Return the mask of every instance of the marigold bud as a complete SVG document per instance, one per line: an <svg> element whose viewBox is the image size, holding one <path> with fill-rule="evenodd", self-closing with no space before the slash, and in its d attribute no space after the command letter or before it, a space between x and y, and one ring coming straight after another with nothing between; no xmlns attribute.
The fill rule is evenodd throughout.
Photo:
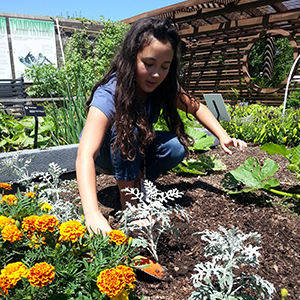
<svg viewBox="0 0 300 300"><path fill-rule="evenodd" d="M287 297L288 293L289 292L285 289L281 289L281 296L282 300L283 300Z"/></svg>
<svg viewBox="0 0 300 300"><path fill-rule="evenodd" d="M19 229L21 228L21 225L19 221L17 219L15 222L16 227Z"/></svg>

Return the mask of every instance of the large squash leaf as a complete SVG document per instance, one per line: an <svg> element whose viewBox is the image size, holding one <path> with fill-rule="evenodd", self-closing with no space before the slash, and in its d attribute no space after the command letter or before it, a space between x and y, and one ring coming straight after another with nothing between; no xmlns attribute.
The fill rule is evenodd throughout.
<svg viewBox="0 0 300 300"><path fill-rule="evenodd" d="M263 166L260 165L258 159L251 157L245 161L242 165L235 170L231 171L225 175L224 179L222 180L223 188L228 191L228 194L232 194L244 192L248 192L259 189L264 189L268 190L273 187L278 186L279 184L278 179L270 177L278 170L278 164L272 160L268 158L265 159Z"/></svg>

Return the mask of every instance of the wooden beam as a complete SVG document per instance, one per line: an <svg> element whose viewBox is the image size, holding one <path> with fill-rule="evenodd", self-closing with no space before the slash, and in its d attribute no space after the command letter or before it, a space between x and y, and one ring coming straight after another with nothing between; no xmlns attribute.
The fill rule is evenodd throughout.
<svg viewBox="0 0 300 300"><path fill-rule="evenodd" d="M151 11L134 16L133 17L122 20L122 22L130 24L133 23L138 20L145 17L156 16L167 13L172 12L183 10L194 5L195 5L208 2L206 1L208 0L188 0L182 2Z"/></svg>
<svg viewBox="0 0 300 300"><path fill-rule="evenodd" d="M199 27L195 34L190 30L186 30L179 31L180 36L185 37L189 35L195 35L203 33L207 33L206 34L218 31L226 31L245 27L249 27L259 25L264 25L270 23L289 21L294 20L298 20L300 16L300 9L292 12L272 14L259 17L256 17L247 19L243 19L235 21L231 21L227 22L204 26Z"/></svg>
<svg viewBox="0 0 300 300"><path fill-rule="evenodd" d="M229 4L223 8L203 13L198 13L197 18L200 19L205 19L218 16L222 16L222 15L238 11L243 11L264 6L273 4L273 5L279 2L282 2L282 0L246 0L238 3L238 5L234 5L233 3ZM193 20L189 20L189 16L185 19L179 20L182 22L190 22Z"/></svg>

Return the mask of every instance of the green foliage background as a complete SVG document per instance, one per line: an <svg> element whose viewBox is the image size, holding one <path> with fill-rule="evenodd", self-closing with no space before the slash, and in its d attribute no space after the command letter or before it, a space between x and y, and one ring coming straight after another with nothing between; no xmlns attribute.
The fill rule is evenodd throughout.
<svg viewBox="0 0 300 300"><path fill-rule="evenodd" d="M41 65L35 66L26 71L26 76L34 82L26 91L29 97L59 97L60 101L52 101L44 104L47 117L39 118L38 139L38 147L45 147L78 143L80 134L85 123L86 115L85 103L95 83L106 73L130 26L120 22L105 21L102 17L103 28L96 37L89 36L87 27L74 33L66 43L64 48L65 64L58 69L53 65ZM263 144L271 142L288 146L297 146L300 141L300 127L299 123L300 113L299 107L300 103L300 93L295 92L290 95L287 102L287 110L285 116L282 115L282 107L276 108L259 104L240 106L226 106L231 118L231 122L220 122L230 136L252 142ZM33 148L34 134L34 120L31 116L19 120L0 112L0 152L28 149ZM280 38L275 40L277 52L274 58L275 66L272 82L266 83L266 87L275 86L285 78L282 78L290 68L289 64L292 63L292 49L288 39ZM259 75L262 65L262 51L265 43L259 42L251 49L249 66L250 72L259 81ZM187 117L184 112L179 111L180 115L186 128L202 127L192 116ZM195 130L191 134L195 140L199 140L200 146L196 146L192 150L203 150L203 142L207 148L208 139L199 138L199 131ZM160 118L155 126L155 130L167 130L164 121Z"/></svg>
<svg viewBox="0 0 300 300"><path fill-rule="evenodd" d="M252 48L249 55L248 61L248 65L249 73L253 82L259 86L263 88L272 88L278 86L288 75L292 66L294 60L293 57L293 50L291 44L287 38L275 38L275 49L274 62L273 77L270 79L264 78L262 75L264 56L265 40L258 40Z"/></svg>
<svg viewBox="0 0 300 300"><path fill-rule="evenodd" d="M65 62L60 68L56 68L53 64L45 65L38 65L26 70L25 75L28 79L33 81L32 85L25 90L29 98L51 98L58 97L60 101L51 101L44 104L47 116L44 118L39 118L38 141L38 147L45 147L77 143L79 142L79 137L85 123L86 117L86 113L85 104L95 83L101 79L110 67L112 60L117 52L129 28L129 25L119 22L106 21L102 19L103 27L96 37L89 36L87 27L74 33L67 42L64 48ZM5 114L0 111L0 151L3 152L18 150L29 149L33 147L35 123L33 117L26 117L21 120L17 120L10 116Z"/></svg>
<svg viewBox="0 0 300 300"><path fill-rule="evenodd" d="M57 68L53 65L38 65L26 70L25 76L34 82L26 91L29 97L40 97L65 96L68 91L75 96L79 86L84 96L89 95L93 86L106 72L109 68L112 60L115 55L129 28L129 25L119 22L106 21L102 18L103 29L99 31L97 38L88 36L88 27L77 31L71 36L64 47L65 63L62 67Z"/></svg>

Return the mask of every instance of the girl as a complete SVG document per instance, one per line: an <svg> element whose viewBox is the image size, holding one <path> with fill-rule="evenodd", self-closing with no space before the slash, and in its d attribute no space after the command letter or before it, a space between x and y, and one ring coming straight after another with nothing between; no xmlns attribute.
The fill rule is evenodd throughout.
<svg viewBox="0 0 300 300"><path fill-rule="evenodd" d="M95 85L87 105L89 110L86 122L79 145L76 166L78 185L86 221L87 228L95 232L99 230L105 235L110 231L111 227L98 208L95 174L97 169L114 175L120 192L120 199L123 210L128 197L122 190L126 187L140 187L140 179L145 178L154 181L163 173L171 169L180 163L189 152L188 148L192 143L191 138L185 133L183 124L177 112L177 108L191 114L213 134L219 139L221 147L226 153L231 154L230 146L239 147L242 152L246 147L245 142L229 137L208 109L194 99L187 96L179 85L179 78L178 74L180 38L176 29L169 20L163 20L155 18L145 18L134 23L127 34L119 53L115 58L111 68L102 80ZM166 132L155 132L152 127L157 120L161 111L170 131Z"/></svg>

